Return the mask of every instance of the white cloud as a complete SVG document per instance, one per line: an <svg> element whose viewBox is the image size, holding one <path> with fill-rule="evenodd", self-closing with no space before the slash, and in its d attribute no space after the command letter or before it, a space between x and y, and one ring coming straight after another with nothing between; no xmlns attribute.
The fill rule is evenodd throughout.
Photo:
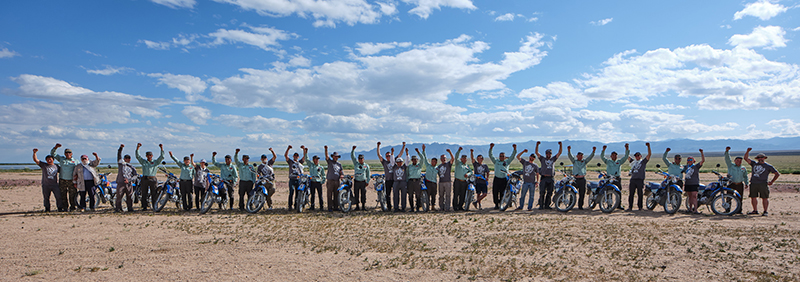
<svg viewBox="0 0 800 282"><path fill-rule="evenodd" d="M767 125L771 126L775 129L780 129L780 136L788 137L799 136L800 134L800 123L797 123L790 119L781 119L779 120L772 120L767 123Z"/></svg>
<svg viewBox="0 0 800 282"><path fill-rule="evenodd" d="M197 106L185 106L181 113L183 114L193 122L196 124L203 125L207 124L207 120L211 118L211 111L205 108Z"/></svg>
<svg viewBox="0 0 800 282"><path fill-rule="evenodd" d="M173 9L186 8L191 9L196 5L196 1L194 0L149 0L157 4L163 5Z"/></svg>
<svg viewBox="0 0 800 282"><path fill-rule="evenodd" d="M788 10L788 8L780 4L772 3L768 0L763 0L747 4L743 10L739 11L734 14L734 20L738 20L741 19L745 16L750 16L757 17L765 21L775 16Z"/></svg>
<svg viewBox="0 0 800 282"><path fill-rule="evenodd" d="M87 73L93 74L104 75L106 76L116 74L122 73L128 71L132 71L133 69L132 68L124 67L116 67L107 65L106 64L104 69L97 69L93 70L87 69Z"/></svg>
<svg viewBox="0 0 800 282"><path fill-rule="evenodd" d="M797 28L792 29L792 31L800 31L800 27L795 27Z"/></svg>
<svg viewBox="0 0 800 282"><path fill-rule="evenodd" d="M0 58L10 58L15 56L19 56L20 54L12 50L10 50L6 48L2 48L1 50L0 48Z"/></svg>
<svg viewBox="0 0 800 282"><path fill-rule="evenodd" d="M273 130L278 131L283 131L291 127L295 127L299 126L299 122L295 121L289 121L278 118L267 118L260 115L249 117L225 114L213 119L225 125L238 128L246 132L252 132L257 131L261 132Z"/></svg>
<svg viewBox="0 0 800 282"><path fill-rule="evenodd" d="M177 37L173 38L169 41L156 42L148 40L140 40L139 42L145 44L148 48L158 50L168 50L174 47L188 49L186 48L209 47L227 44L237 44L241 43L255 46L263 50L281 52L274 48L280 46L279 41L283 41L299 37L297 34L291 33L270 27L262 26L251 26L244 23L240 25L250 30L250 31L239 29L219 29L206 35L199 35L193 34L189 35L181 34ZM200 38L207 38L211 41L201 41Z"/></svg>
<svg viewBox="0 0 800 282"><path fill-rule="evenodd" d="M781 47L786 47L786 43L788 40L784 38L786 33L781 26L766 26L768 27L757 26L749 35L736 34L731 37L728 42L729 45L746 48L761 47L765 49L773 49Z"/></svg>
<svg viewBox="0 0 800 282"><path fill-rule="evenodd" d="M422 18L428 18L434 9L439 10L443 7L447 7L471 10L478 9L473 4L471 0L400 0L409 4L416 5L416 7L410 10L409 13L416 15Z"/></svg>
<svg viewBox="0 0 800 282"><path fill-rule="evenodd" d="M172 44L168 42L156 42L148 40L141 40L138 42L144 43L147 47L151 49L162 50L168 50Z"/></svg>
<svg viewBox="0 0 800 282"><path fill-rule="evenodd" d="M91 55L98 57L106 57L100 54L95 53L87 50L84 50L85 53Z"/></svg>
<svg viewBox="0 0 800 282"><path fill-rule="evenodd" d="M164 74L160 73L146 74L150 77L158 78L160 84L166 84L170 88L177 89L187 94L190 101L194 101L197 97L194 95L204 91L207 87L207 83L201 79L197 77L189 75L177 75L168 73Z"/></svg>
<svg viewBox="0 0 800 282"><path fill-rule="evenodd" d="M499 16L494 19L496 21L513 21L515 17L515 14L511 13L506 13L506 14Z"/></svg>
<svg viewBox="0 0 800 282"><path fill-rule="evenodd" d="M603 26L613 21L613 18L608 18L604 19L596 21L591 21L590 23L594 25L601 26Z"/></svg>
<svg viewBox="0 0 800 282"><path fill-rule="evenodd" d="M525 21L529 22L533 22L538 21L539 18L537 17L533 17L529 18Z"/></svg>
<svg viewBox="0 0 800 282"><path fill-rule="evenodd" d="M352 0L344 1L322 0L313 1L293 0L216 0L214 1L235 5L246 10L253 10L262 16L279 17L285 17L296 13L299 17L306 18L312 17L315 20L313 24L316 27L335 27L336 23L343 22L351 26L358 23L369 24L377 23L384 12L393 12L397 10L389 8L392 4L383 3L383 5L373 5L364 0Z"/></svg>
<svg viewBox="0 0 800 282"><path fill-rule="evenodd" d="M398 47L406 48L411 46L411 42L391 42L389 43L356 43L357 47L355 49L362 55L373 55L378 53L384 50L392 49Z"/></svg>

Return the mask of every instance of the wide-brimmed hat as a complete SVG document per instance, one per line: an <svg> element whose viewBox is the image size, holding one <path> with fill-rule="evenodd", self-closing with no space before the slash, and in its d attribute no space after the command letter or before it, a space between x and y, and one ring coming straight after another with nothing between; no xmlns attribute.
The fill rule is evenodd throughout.
<svg viewBox="0 0 800 282"><path fill-rule="evenodd" d="M404 162L404 160L400 157L398 157L394 160L397 162Z"/></svg>
<svg viewBox="0 0 800 282"><path fill-rule="evenodd" d="M756 159L761 158L767 159L766 158L768 157L763 153L759 153L756 157Z"/></svg>

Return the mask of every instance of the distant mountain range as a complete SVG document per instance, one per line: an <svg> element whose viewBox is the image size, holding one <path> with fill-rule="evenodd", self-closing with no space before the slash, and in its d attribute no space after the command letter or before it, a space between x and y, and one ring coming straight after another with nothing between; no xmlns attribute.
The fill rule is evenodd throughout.
<svg viewBox="0 0 800 282"><path fill-rule="evenodd" d="M753 152L800 151L800 137L775 137L777 138L748 140L730 139L708 140L676 139L650 142L654 155L662 154L666 148L671 148L671 153L695 153L702 147L708 156L721 156L727 146L732 147L732 152L737 153L743 152L749 147L754 148ZM603 143L590 141L575 140L562 141L564 146L562 156L566 156L567 146L572 146L573 154L579 152L590 153L593 146L597 147L597 154L599 155L603 145L608 145L607 154L613 151L624 152L624 142ZM455 154L460 145L465 149L461 152L469 157L469 150L474 148L476 157L479 153L486 156L490 145L464 145L440 143L426 144L428 157L438 156L445 153L448 148ZM512 150L512 143L496 143L495 148L495 156L501 152L510 154ZM553 149L554 155L558 149L557 141L543 141L540 147L540 153L544 155L544 150ZM646 154L645 141L632 141L630 145L631 154L637 151ZM526 148L532 154L537 141L532 140L524 142L517 143L518 153ZM368 151L356 151L357 154L364 154L367 160L377 160L376 148ZM415 155L414 148L421 148L422 143L406 144L410 154ZM401 150L401 145L382 146L381 150L383 154L393 148L397 151ZM339 152L345 160L349 159L349 151L345 152ZM312 155L322 155L322 153L308 153ZM792 152L799 154L800 152Z"/></svg>

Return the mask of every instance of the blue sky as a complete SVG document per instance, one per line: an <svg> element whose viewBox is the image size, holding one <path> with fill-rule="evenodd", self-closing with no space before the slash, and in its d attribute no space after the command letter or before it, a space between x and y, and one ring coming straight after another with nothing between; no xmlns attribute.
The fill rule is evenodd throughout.
<svg viewBox="0 0 800 282"><path fill-rule="evenodd" d="M602 1L346 0L214 0L32 1L0 2L0 162L26 161L33 146L45 150L59 142L81 154L96 151L110 160L119 144L145 143L144 150L155 150L160 142L178 155L228 152L238 147L255 155L272 146L281 154L287 144L311 146L317 152L324 144L341 151L355 144L366 150L376 143L429 142L477 144L566 139L595 141L738 138L749 139L800 135L800 48L798 44L800 1Z"/></svg>

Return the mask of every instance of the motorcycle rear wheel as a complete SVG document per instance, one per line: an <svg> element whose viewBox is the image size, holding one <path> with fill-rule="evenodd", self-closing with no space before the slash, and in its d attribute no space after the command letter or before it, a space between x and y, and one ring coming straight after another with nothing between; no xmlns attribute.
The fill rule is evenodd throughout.
<svg viewBox="0 0 800 282"><path fill-rule="evenodd" d="M339 207L342 212L347 213L351 210L352 207L351 196L349 189L342 189L339 193Z"/></svg>
<svg viewBox="0 0 800 282"><path fill-rule="evenodd" d="M647 197L645 202L646 204L646 209L653 211L658 204L658 203L655 199L655 193L650 193Z"/></svg>
<svg viewBox="0 0 800 282"><path fill-rule="evenodd" d="M510 189L506 189L503 194L503 195L500 207L500 211L504 211L508 209L513 204L512 201L513 201L512 198L513 198L512 193L508 190Z"/></svg>

